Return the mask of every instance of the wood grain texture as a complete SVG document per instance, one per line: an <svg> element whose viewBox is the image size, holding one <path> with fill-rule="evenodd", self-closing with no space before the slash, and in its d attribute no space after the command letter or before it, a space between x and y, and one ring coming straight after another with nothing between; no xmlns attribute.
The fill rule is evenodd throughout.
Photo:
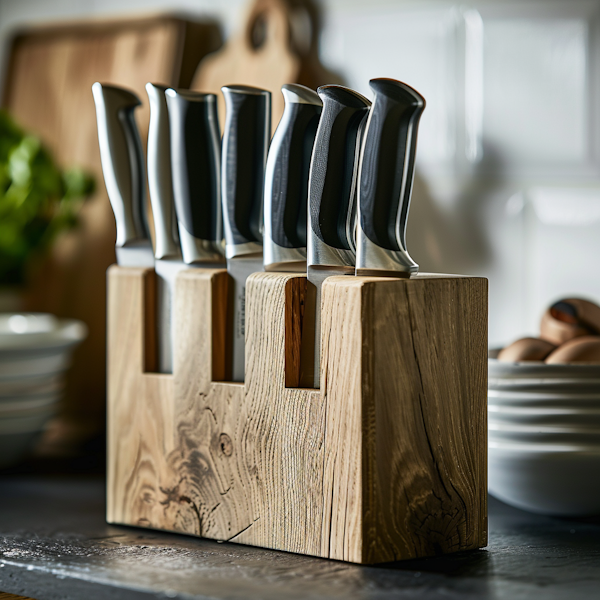
<svg viewBox="0 0 600 600"><path fill-rule="evenodd" d="M107 520L114 522L121 522L150 527L156 520L155 514L162 513L160 486L167 480L168 472L165 457L175 449L173 392L173 376L144 373L145 335L144 331L147 279L156 277L153 270L112 266L109 270L108 319L107 343L110 348L107 373L108 385L108 449L107 482L111 492L107 497Z"/></svg>
<svg viewBox="0 0 600 600"><path fill-rule="evenodd" d="M188 84L200 58L218 47L220 40L215 23L193 23L167 14L134 19L90 20L22 28L13 34L3 91L2 104L23 127L39 136L62 167L78 166L92 172L97 184L97 192L82 206L78 227L60 237L51 254L33 273L25 309L83 320L88 325L89 337L75 353L73 367L69 372L63 413L79 430L89 428L95 436L104 429L106 361L106 301L105 274L108 267L115 262L115 221L103 183L91 86L96 80L124 86L135 91L144 102L136 116L144 146L148 130L149 110L144 87L147 81L172 85Z"/></svg>
<svg viewBox="0 0 600 600"><path fill-rule="evenodd" d="M224 271L192 270L180 274L176 286L175 375L142 373L144 288L152 272L114 267L109 274L109 314L109 474L107 519L111 522L150 527L360 563L374 563L477 548L486 544L486 373L487 281L476 278L421 276L408 280L346 277L330 278L323 286L322 391L287 387L287 357L299 355L298 308L307 285L304 276L260 272L250 277L247 287L246 384L218 382L214 364L221 361L228 274Z"/></svg>
<svg viewBox="0 0 600 600"><path fill-rule="evenodd" d="M361 291L363 346L362 369L364 464L363 497L368 498L363 529L370 541L363 548L365 562L416 556L423 556L485 546L487 542L487 420L486 410L487 370L487 280L479 278L433 278L421 276L408 280L393 280L383 284L381 280L365 278Z"/></svg>
<svg viewBox="0 0 600 600"><path fill-rule="evenodd" d="M285 339L285 388L294 388L301 387L300 383L301 379L301 363L302 353L301 353L304 312L307 299L307 280L304 278L294 278L286 287L286 295L285 302L286 306Z"/></svg>

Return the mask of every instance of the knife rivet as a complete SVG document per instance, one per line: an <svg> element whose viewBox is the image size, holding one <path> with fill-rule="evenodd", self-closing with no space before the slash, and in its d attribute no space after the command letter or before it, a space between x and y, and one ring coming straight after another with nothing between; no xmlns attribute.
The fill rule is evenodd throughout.
<svg viewBox="0 0 600 600"><path fill-rule="evenodd" d="M230 457L233 452L233 444L231 439L226 433L222 433L219 438L219 445L221 450L225 456Z"/></svg>

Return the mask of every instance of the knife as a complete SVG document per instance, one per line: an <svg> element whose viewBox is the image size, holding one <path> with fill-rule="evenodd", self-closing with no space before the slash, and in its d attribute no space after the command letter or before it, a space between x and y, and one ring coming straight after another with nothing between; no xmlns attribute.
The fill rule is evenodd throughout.
<svg viewBox="0 0 600 600"><path fill-rule="evenodd" d="M371 101L351 89L337 85L320 86L317 91L323 102L323 109L316 135L310 169L308 193L307 262L308 287L303 329L301 382L304 386L312 380L313 387L320 388L321 295L322 282L328 277L335 275L353 275L355 271L355 247L356 199L359 157L364 128ZM313 360L308 359L314 348Z"/></svg>
<svg viewBox="0 0 600 600"><path fill-rule="evenodd" d="M285 105L283 115L271 142L266 165L264 202L265 220L264 245L264 266L266 271L306 271L306 240L308 181L310 162L317 128L322 109L322 102L317 93L307 87L296 84L286 84L281 87Z"/></svg>
<svg viewBox="0 0 600 600"><path fill-rule="evenodd" d="M173 278L177 271L184 266L181 256L176 228L175 213L172 188L169 126L165 94L166 86L147 83L146 88L150 106L150 115L147 150L148 183L155 228L155 270L157 277L157 304L156 321L157 343L157 359L158 371L164 373L172 373L172 320L171 313Z"/></svg>
<svg viewBox="0 0 600 600"><path fill-rule="evenodd" d="M401 277L407 277L418 271L418 266L409 255L406 245L406 226L414 176L418 126L426 103L424 98L415 90L402 82L391 79L379 78L370 81L370 86L376 96L368 118L360 163L356 274Z"/></svg>
<svg viewBox="0 0 600 600"><path fill-rule="evenodd" d="M134 93L119 87L96 82L91 86L96 108L97 123L101 162L106 188L115 217L117 233L116 240L116 251L117 263L122 266L154 267L154 259L145 210L145 176L142 146L134 115L134 109L142 103Z"/></svg>
<svg viewBox="0 0 600 600"><path fill-rule="evenodd" d="M159 369L163 372L172 372L173 360L173 315L171 309L177 273L186 268L215 268L225 263L222 248L222 222L220 196L220 147L217 112L217 100L215 95L163 87L148 84L147 89L151 103L151 132L156 132L155 143L148 147L148 168L158 180L155 185L159 215L167 214L169 219L159 220L163 235L171 244L176 241L172 215L176 215L178 235L182 250L177 246L172 253L157 260L155 269L159 278ZM153 113L156 127L152 128Z"/></svg>
<svg viewBox="0 0 600 600"><path fill-rule="evenodd" d="M229 343L231 350L231 381L243 382L245 370L245 295L246 279L251 273L263 271L262 239L263 227L263 200L265 169L270 136L271 118L271 93L265 90L246 86L231 85L222 88L227 111L222 146L222 196L227 268L232 280L229 303Z"/></svg>

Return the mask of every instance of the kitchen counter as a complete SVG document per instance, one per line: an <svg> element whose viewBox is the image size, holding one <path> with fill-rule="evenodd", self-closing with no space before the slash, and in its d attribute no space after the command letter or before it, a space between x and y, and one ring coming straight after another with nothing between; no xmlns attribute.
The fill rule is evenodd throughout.
<svg viewBox="0 0 600 600"><path fill-rule="evenodd" d="M44 600L169 598L246 600L265 599L401 599L531 598L538 594L545 600L564 598L572 600L600 597L600 519L565 520L538 516L516 510L490 498L489 515L490 545L484 550L428 559L366 567L237 545L126 527L108 526L104 520L104 483L100 478L5 475L0 476L0 590Z"/></svg>

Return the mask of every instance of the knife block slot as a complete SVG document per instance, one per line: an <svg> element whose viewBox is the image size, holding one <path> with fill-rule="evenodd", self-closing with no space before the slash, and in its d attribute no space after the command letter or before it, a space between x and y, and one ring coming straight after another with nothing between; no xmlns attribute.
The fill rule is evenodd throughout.
<svg viewBox="0 0 600 600"><path fill-rule="evenodd" d="M145 272L143 280L143 300L144 304L143 309L143 370L147 373L156 373L158 370L158 349L157 326L157 278L154 271L150 270Z"/></svg>
<svg viewBox="0 0 600 600"><path fill-rule="evenodd" d="M487 281L480 278L423 275L409 280L360 277L332 277L323 284L321 391L289 386L297 380L302 297L306 289L306 277L295 274L257 273L249 278L246 293L246 384L233 384L218 380L224 373L228 274L223 270L195 270L179 273L175 294L175 359L173 375L144 372L145 323L153 271L112 266L108 275L108 462L107 519L110 523L139 526L359 563L376 563L479 548L487 544Z"/></svg>

